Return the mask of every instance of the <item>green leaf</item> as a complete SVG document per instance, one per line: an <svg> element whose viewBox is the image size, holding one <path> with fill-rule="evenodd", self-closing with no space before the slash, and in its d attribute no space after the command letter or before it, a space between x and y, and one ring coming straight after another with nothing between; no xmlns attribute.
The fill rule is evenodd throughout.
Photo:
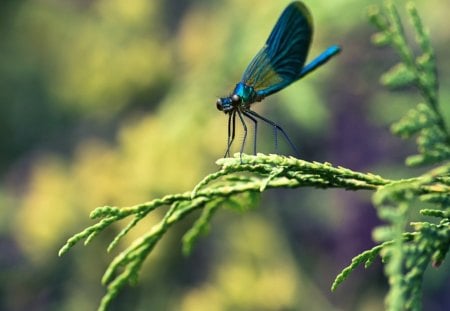
<svg viewBox="0 0 450 311"><path fill-rule="evenodd" d="M379 47L382 47L387 45L391 43L392 39L391 35L389 33L385 32L379 32L372 35L371 40L371 42L375 45Z"/></svg>
<svg viewBox="0 0 450 311"><path fill-rule="evenodd" d="M391 88L398 88L410 85L415 82L417 78L414 72L410 69L403 63L399 63L393 67L381 77L381 82L382 84Z"/></svg>

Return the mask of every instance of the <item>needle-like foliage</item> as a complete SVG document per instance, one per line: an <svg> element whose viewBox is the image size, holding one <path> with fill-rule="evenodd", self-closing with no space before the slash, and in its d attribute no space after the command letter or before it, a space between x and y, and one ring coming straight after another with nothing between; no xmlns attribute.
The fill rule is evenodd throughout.
<svg viewBox="0 0 450 311"><path fill-rule="evenodd" d="M386 274L390 289L386 299L387 310L421 310L422 286L423 276L430 263L437 268L444 259L450 247L450 163L447 162L425 174L413 179L396 181L377 189L373 197L380 219L386 221L387 225L374 229L374 239L382 243L355 257L349 267L345 268L332 285L333 290L360 264L364 263L367 268L376 255L380 255L383 259ZM404 138L409 138L416 135L419 154L408 157L406 163L412 166L441 163L450 159L450 136L439 107L438 92L438 79L434 52L427 32L423 26L415 6L411 2L406 5L408 15L415 34L416 42L420 49L419 55L415 56L413 47L408 43L398 11L391 2L387 2L384 10L373 6L369 11L369 19L380 31L373 36L375 45L392 47L400 57L401 61L382 76L381 83L393 89L408 86L415 86L420 92L424 100L410 110L404 117L393 125L391 129L393 133ZM437 219L436 223L419 221L408 223L408 215L415 200L432 203L434 207L430 209L423 209L419 212L425 216L432 216ZM412 232L405 232L408 225L412 227Z"/></svg>
<svg viewBox="0 0 450 311"><path fill-rule="evenodd" d="M399 15L394 5L388 2L383 11L375 7L370 9L369 17L379 31L374 37L374 42L378 45L390 46L398 52L401 61L381 77L382 83L391 88L415 86L423 96L423 101L417 105L392 127L392 132L406 139L416 135L419 154L407 158L406 163L412 165L432 164L436 166L419 177L396 180L389 180L374 174L357 172L341 167L336 167L328 163L309 162L289 157L259 154L255 156L237 155L231 158L217 160L220 170L207 176L189 192L170 195L131 207L100 207L91 212L91 217L100 221L70 238L59 252L61 256L82 239L86 245L102 231L117 221L128 219L130 223L113 239L108 248L108 252L148 214L158 209L167 208L164 217L146 233L137 239L114 259L105 272L102 281L107 287L107 292L100 303L99 310L105 310L121 289L127 284L136 282L143 263L159 241L172 226L177 224L193 212L199 210L199 216L183 238L183 253L189 254L198 237L209 229L212 217L224 206L245 210L253 206L256 198L262 192L272 188L297 188L301 187L338 188L349 190L374 190L373 202L380 218L386 222L384 226L376 228L373 233L374 238L379 244L355 257L350 264L336 278L332 286L333 291L362 263L367 269L377 257L381 257L389 283L386 305L388 310L421 310L421 291L423 275L430 264L437 268L443 261L450 247L450 162L450 136L439 108L438 93L438 81L434 53L427 33L422 24L417 11L410 2L406 7L421 52L417 57L407 41ZM415 216L412 210L412 202L428 202L430 208L423 209ZM428 216L437 221L424 222L422 216Z"/></svg>
<svg viewBox="0 0 450 311"><path fill-rule="evenodd" d="M340 167L335 167L328 163L307 162L302 160L275 155L262 155L252 156L235 154L235 158L221 159L216 162L222 167L218 172L208 175L190 192L171 195L145 203L134 206L121 208L106 206L95 209L90 216L94 219L101 219L98 223L87 228L69 239L59 252L61 256L82 239L86 245L98 234L113 223L126 218L130 219L129 223L115 238L108 247L108 251L112 249L124 235L132 229L142 219L151 212L164 207L169 207L161 221L152 227L150 231L136 240L113 260L102 278L102 283L107 286L107 292L102 301L99 310L105 310L111 301L126 284L136 282L142 264L154 247L164 235L170 227L178 223L191 213L197 210L201 210L200 216L183 238L183 250L185 254L189 254L195 241L209 226L212 216L221 207L227 204L242 209L246 209L245 204L252 205L251 197L271 188L291 188L306 187L329 188L341 188L351 190L369 189L374 190L391 182L376 175L356 172Z"/></svg>
<svg viewBox="0 0 450 311"><path fill-rule="evenodd" d="M392 125L392 133L407 138L417 135L417 143L420 154L408 157L407 164L413 166L437 163L441 161L450 159L450 136L439 109L438 92L439 86L435 58L435 54L426 30L423 26L421 20L414 4L410 2L406 7L415 35L416 42L420 50L419 55L415 55L413 47L408 43L397 8L391 2L387 2L385 11L381 11L377 6L369 9L369 18L379 31L373 37L374 44L381 46L390 46L400 55L400 61L381 77L382 84L393 89L409 86L416 87L421 93L423 97L423 102L419 103L413 108L400 120Z"/></svg>

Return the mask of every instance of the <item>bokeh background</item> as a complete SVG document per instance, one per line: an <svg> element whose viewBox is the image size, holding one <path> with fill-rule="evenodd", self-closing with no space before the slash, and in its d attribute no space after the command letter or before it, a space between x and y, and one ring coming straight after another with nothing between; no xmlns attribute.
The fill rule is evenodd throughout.
<svg viewBox="0 0 450 311"><path fill-rule="evenodd" d="M263 44L279 15L289 1L226 0L90 0L64 1L54 0L20 1L3 0L0 7L0 310L94 310L105 291L99 281L108 263L118 251L151 226L162 214L152 215L125 239L115 252L107 254L105 249L119 225L102 234L87 247L78 246L62 258L57 257L58 250L68 237L92 223L88 217L90 210L103 205L129 206L168 194L190 190L203 176L216 170L215 160L224 154L226 142L226 116L216 110L215 99L231 91L249 62ZM333 279L354 255L372 246L371 231L379 222L370 200L371 192L348 192L335 190L297 189L265 192L256 207L244 213L226 209L214 218L209 235L200 239L192 255L187 258L182 257L180 238L194 219L189 219L169 232L144 265L139 284L120 293L110 310L382 310L387 287L379 261L366 271L359 269L334 293L329 292ZM389 92L378 85L379 75L397 62L396 56L390 49L376 49L369 44L374 29L368 24L365 12L369 4L381 4L378 0L306 1L314 17L315 33L309 59L331 44L342 44L342 53L310 76L254 106L255 110L281 124L289 134L306 160L327 161L353 169L373 172L392 178L417 175L421 170L403 167L403 159L415 151L414 141L401 141L389 134L388 126L421 99L415 90ZM438 0L416 1L436 50L441 81L441 101L446 119L450 114L450 37L448 16L450 2ZM424 284L425 310L450 310L450 265L445 263L439 270L430 268ZM272 130L262 126L258 142L259 152L274 152ZM281 152L289 154L289 148L281 144ZM404 14L403 1L397 1Z"/></svg>

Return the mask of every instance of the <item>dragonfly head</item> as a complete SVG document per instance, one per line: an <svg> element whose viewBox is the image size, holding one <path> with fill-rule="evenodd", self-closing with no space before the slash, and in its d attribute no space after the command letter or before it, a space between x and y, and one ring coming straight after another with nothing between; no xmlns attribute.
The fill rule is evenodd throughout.
<svg viewBox="0 0 450 311"><path fill-rule="evenodd" d="M235 94L231 96L217 99L216 104L217 109L224 112L225 113L227 113L233 110L238 107L241 102L241 99L239 95Z"/></svg>

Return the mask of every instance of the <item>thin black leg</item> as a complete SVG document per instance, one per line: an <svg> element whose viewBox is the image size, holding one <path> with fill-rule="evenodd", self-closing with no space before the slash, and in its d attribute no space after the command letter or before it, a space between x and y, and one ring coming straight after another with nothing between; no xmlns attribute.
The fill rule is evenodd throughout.
<svg viewBox="0 0 450 311"><path fill-rule="evenodd" d="M236 111L232 111L229 115L228 124L228 137L227 148L224 157L230 156L230 149L235 137L235 127Z"/></svg>
<svg viewBox="0 0 450 311"><path fill-rule="evenodd" d="M236 110L243 126L244 132L243 141L240 149L240 153L241 163L242 161L242 153L243 153L246 140L248 131L247 128L247 126L245 122L244 118L243 118L240 110Z"/></svg>
<svg viewBox="0 0 450 311"><path fill-rule="evenodd" d="M254 133L253 150L253 154L256 155L257 136L257 132L258 124L257 119L250 114L249 114L245 111L243 111L243 114L248 118L254 123Z"/></svg>
<svg viewBox="0 0 450 311"><path fill-rule="evenodd" d="M296 156L300 155L299 154L295 146L290 139L286 133L279 125L272 121L260 115L253 111L249 110L248 109L247 113L269 124L274 127L276 133L278 129L283 135L293 150ZM276 139L275 143L277 144L277 138ZM275 137L277 137L277 136L275 134Z"/></svg>

